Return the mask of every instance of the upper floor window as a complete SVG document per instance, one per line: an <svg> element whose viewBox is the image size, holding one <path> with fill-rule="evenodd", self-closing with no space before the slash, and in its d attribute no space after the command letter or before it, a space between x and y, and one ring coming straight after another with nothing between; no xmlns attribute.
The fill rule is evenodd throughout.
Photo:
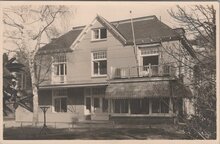
<svg viewBox="0 0 220 144"><path fill-rule="evenodd" d="M159 56L159 48L156 46L150 47L148 46L144 47L146 46L141 46L140 49L140 64L142 67L141 71L141 75L147 76L148 75L158 75Z"/></svg>
<svg viewBox="0 0 220 144"><path fill-rule="evenodd" d="M107 73L107 58L106 51L100 51L96 52L93 52L92 55L92 61L93 75L96 76L106 75Z"/></svg>
<svg viewBox="0 0 220 144"><path fill-rule="evenodd" d="M66 56L67 55L56 55L52 58L54 59L53 64L54 70L54 74L58 76L62 76L67 74L67 66L66 61L67 63Z"/></svg>
<svg viewBox="0 0 220 144"><path fill-rule="evenodd" d="M104 28L99 28L101 29L96 29L92 30L92 40L97 40L106 39L107 37L107 30Z"/></svg>

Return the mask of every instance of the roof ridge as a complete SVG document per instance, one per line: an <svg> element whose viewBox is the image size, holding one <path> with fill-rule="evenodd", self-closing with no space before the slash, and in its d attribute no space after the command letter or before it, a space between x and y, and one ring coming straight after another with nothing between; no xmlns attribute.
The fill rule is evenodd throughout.
<svg viewBox="0 0 220 144"><path fill-rule="evenodd" d="M72 27L72 30L77 30L82 29L86 27L86 25L84 25L80 26Z"/></svg>
<svg viewBox="0 0 220 144"><path fill-rule="evenodd" d="M133 21L134 22L138 20L150 19L154 18L157 19L156 15L152 15L148 16L136 17L132 19ZM108 21L109 23L114 24L120 22L121 23L126 22L130 22L131 19L130 18L126 18L128 19L124 19L115 21ZM87 26L85 25L78 25L80 26L72 27L73 30L79 29L81 29ZM101 16L101 17L103 16L99 15L97 16Z"/></svg>
<svg viewBox="0 0 220 144"><path fill-rule="evenodd" d="M141 20L153 19L157 19L156 15L151 15L149 16L145 16L132 18L133 22L135 22ZM129 18L126 19L114 21L109 22L113 24L116 23L114 24L119 23L123 23L130 22L131 19Z"/></svg>

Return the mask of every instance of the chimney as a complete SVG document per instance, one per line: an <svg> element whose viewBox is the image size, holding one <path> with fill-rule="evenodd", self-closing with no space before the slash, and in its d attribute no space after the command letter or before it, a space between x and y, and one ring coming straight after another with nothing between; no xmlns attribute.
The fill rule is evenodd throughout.
<svg viewBox="0 0 220 144"><path fill-rule="evenodd" d="M56 38L51 38L51 42L53 42L58 39Z"/></svg>
<svg viewBox="0 0 220 144"><path fill-rule="evenodd" d="M185 34L185 30L182 28L174 28L176 29L172 29L180 35L183 36Z"/></svg>

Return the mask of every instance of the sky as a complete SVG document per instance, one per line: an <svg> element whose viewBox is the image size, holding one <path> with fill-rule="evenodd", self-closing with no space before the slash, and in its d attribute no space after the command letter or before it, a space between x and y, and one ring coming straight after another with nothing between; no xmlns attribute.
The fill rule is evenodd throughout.
<svg viewBox="0 0 220 144"><path fill-rule="evenodd" d="M189 5L196 4L195 2L193 3L186 2L182 3L176 2L136 2L132 1L134 2L74 2L68 3L68 6L71 13L66 20L57 20L56 23L60 30L59 30L61 35L68 31L72 29L72 27L86 25L90 24L97 14L101 15L103 17L109 21L114 21L126 19L132 18L131 17L130 11L132 11L132 16L133 18L146 16L155 15L163 22L172 28L175 28L180 27L178 23L176 23L174 19L171 17L167 11L171 9L176 9L176 5L178 4L182 7L186 7L186 9ZM63 2L61 3L57 3L53 2L48 4L57 4L66 5L67 3ZM47 42L46 38L44 43L48 43L48 40ZM40 2L40 4L44 4L43 2ZM198 3L202 5L203 2ZM6 5L8 6L8 2ZM6 47L10 47L12 46L8 46Z"/></svg>
<svg viewBox="0 0 220 144"><path fill-rule="evenodd" d="M133 18L146 16L155 15L163 21L163 22L172 27L175 27L176 25L175 23L168 13L167 10L171 9L176 7L176 3L169 4L161 3L154 3L138 2L140 3L134 2L128 2L124 3L109 3L105 4L101 3L94 3L77 5L73 6L71 10L73 11L73 17L69 20L72 27L75 26L86 25L90 23L95 17L98 14L102 16L108 20L109 21L122 20L131 18L130 10L131 12L132 10L132 16Z"/></svg>

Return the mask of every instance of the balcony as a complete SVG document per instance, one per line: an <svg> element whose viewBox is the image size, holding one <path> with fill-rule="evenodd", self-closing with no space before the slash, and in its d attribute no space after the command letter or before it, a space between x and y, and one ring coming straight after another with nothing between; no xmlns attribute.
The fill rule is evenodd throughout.
<svg viewBox="0 0 220 144"><path fill-rule="evenodd" d="M130 78L147 77L156 77L171 76L169 77L175 76L176 70L175 68L170 65L148 65L146 66L141 66L127 67L123 67L119 68L111 67L111 79L119 79Z"/></svg>
<svg viewBox="0 0 220 144"><path fill-rule="evenodd" d="M66 75L53 75L52 78L52 83L54 84L65 83L66 81Z"/></svg>

